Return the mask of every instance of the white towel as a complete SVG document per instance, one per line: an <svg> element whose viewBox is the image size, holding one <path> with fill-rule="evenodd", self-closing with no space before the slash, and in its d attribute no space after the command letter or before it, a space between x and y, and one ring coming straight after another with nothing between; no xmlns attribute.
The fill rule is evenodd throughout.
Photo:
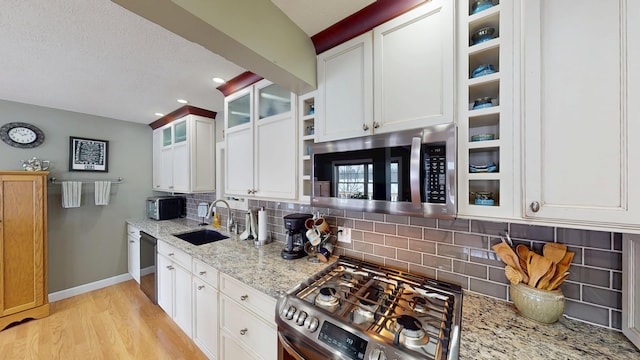
<svg viewBox="0 0 640 360"><path fill-rule="evenodd" d="M111 181L95 181L95 205L109 205Z"/></svg>
<svg viewBox="0 0 640 360"><path fill-rule="evenodd" d="M80 207L81 201L81 194L82 182L78 181L62 181L62 208L73 208Z"/></svg>

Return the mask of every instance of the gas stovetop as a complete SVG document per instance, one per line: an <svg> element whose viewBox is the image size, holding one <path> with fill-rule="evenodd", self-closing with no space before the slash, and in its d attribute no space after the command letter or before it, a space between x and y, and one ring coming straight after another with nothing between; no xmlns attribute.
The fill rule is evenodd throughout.
<svg viewBox="0 0 640 360"><path fill-rule="evenodd" d="M276 319L279 328L296 337L301 336L338 359L458 359L459 338L462 304L462 292L459 286L417 275L407 273L351 258L341 257L336 263L299 285L279 300Z"/></svg>

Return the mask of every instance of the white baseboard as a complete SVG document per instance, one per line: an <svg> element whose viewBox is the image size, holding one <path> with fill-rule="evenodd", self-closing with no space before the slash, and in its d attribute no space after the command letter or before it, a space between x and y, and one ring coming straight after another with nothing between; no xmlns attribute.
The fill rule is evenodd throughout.
<svg viewBox="0 0 640 360"><path fill-rule="evenodd" d="M53 302L57 301L99 289L119 283L133 279L129 273L124 274L101 280L86 284L63 290L48 294L49 302Z"/></svg>
<svg viewBox="0 0 640 360"><path fill-rule="evenodd" d="M154 265L140 270L140 277L145 276L155 272L156 270L156 266Z"/></svg>

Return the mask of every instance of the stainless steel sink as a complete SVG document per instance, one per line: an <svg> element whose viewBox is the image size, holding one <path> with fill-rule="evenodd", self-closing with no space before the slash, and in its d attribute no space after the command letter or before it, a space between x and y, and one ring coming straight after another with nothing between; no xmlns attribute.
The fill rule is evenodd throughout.
<svg viewBox="0 0 640 360"><path fill-rule="evenodd" d="M229 238L229 237L217 231L210 229L202 229L200 230L178 234L173 235L177 237L190 243L194 245L201 245Z"/></svg>

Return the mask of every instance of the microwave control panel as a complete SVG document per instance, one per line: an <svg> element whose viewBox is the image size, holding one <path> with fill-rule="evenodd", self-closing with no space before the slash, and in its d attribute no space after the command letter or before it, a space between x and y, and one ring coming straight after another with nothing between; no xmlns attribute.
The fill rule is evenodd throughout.
<svg viewBox="0 0 640 360"><path fill-rule="evenodd" d="M425 146L424 156L425 185L424 183L426 201L427 203L446 204L446 148L445 144L430 144Z"/></svg>

